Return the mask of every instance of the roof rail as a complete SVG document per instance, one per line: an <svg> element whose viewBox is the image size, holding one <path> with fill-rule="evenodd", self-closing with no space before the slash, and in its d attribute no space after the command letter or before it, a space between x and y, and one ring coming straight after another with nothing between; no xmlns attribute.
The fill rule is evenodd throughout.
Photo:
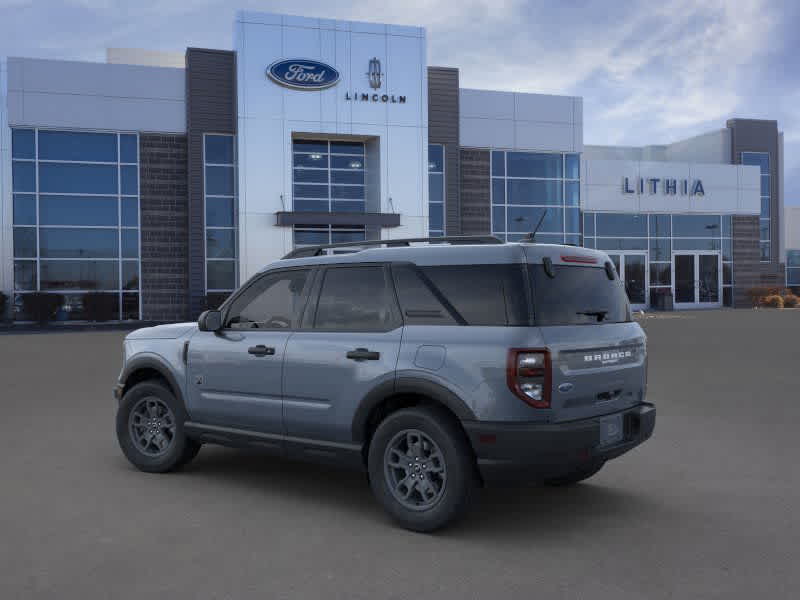
<svg viewBox="0 0 800 600"><path fill-rule="evenodd" d="M421 242L447 242L451 244L504 244L499 238L492 236L474 236L453 236L412 238L381 240L369 240L337 243L304 247L295 249L281 258L286 259L320 256L327 249L386 245L387 247L408 246L412 243Z"/></svg>

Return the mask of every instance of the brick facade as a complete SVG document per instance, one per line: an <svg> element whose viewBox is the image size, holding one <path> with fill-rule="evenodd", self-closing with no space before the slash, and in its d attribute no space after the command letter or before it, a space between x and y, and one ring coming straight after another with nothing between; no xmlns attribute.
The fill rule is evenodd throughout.
<svg viewBox="0 0 800 600"><path fill-rule="evenodd" d="M142 316L144 320L163 321L185 321L189 316L188 293L188 206L187 177L187 141L185 135L154 134L140 134L140 200L141 230Z"/></svg>
<svg viewBox="0 0 800 600"><path fill-rule="evenodd" d="M733 247L734 307L741 308L746 308L752 305L747 293L751 288L760 287L781 288L785 287L785 271L780 263L776 267L769 263L760 263L759 236L759 216L733 216Z"/></svg>
<svg viewBox="0 0 800 600"><path fill-rule="evenodd" d="M486 235L491 233L490 165L490 154L489 150L462 149L460 153L460 167L461 183L460 187L461 203L461 214L462 234L467 235Z"/></svg>

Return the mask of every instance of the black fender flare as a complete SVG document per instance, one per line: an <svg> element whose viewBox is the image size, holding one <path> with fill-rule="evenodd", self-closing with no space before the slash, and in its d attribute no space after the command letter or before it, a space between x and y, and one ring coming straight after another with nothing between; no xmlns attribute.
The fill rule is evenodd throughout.
<svg viewBox="0 0 800 600"><path fill-rule="evenodd" d="M182 404L186 407L183 391L171 369L164 361L153 355L146 355L133 358L126 362L119 377L119 384L125 386L128 379L134 372L144 369L151 369L156 371L167 381L176 397Z"/></svg>
<svg viewBox="0 0 800 600"><path fill-rule="evenodd" d="M425 378L401 376L394 380L381 383L368 393L362 400L353 418L352 427L352 437L355 442L362 443L366 441L366 429L368 419L374 408L391 396L410 394L426 396L448 408L461 421L472 421L477 420L475 414L461 398L445 386Z"/></svg>

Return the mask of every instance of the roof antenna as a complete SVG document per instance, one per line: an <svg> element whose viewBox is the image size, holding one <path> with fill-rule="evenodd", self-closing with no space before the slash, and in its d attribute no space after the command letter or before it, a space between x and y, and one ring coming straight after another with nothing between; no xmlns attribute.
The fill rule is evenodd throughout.
<svg viewBox="0 0 800 600"><path fill-rule="evenodd" d="M533 230L525 237L520 240L520 242L527 243L535 243L535 236L539 229L543 221L547 214L547 209L545 209L537 224Z"/></svg>

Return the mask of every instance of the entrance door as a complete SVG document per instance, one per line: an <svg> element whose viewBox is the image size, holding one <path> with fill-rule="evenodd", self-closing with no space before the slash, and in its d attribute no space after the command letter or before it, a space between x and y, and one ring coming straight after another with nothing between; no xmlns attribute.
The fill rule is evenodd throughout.
<svg viewBox="0 0 800 600"><path fill-rule="evenodd" d="M633 309L642 309L646 307L647 303L647 270L648 266L646 253L637 252L626 252L624 253L609 253L609 256L614 264L620 278L624 283L629 300Z"/></svg>
<svg viewBox="0 0 800 600"><path fill-rule="evenodd" d="M718 252L686 252L673 254L673 287L675 308L712 308L722 306L720 256Z"/></svg>

